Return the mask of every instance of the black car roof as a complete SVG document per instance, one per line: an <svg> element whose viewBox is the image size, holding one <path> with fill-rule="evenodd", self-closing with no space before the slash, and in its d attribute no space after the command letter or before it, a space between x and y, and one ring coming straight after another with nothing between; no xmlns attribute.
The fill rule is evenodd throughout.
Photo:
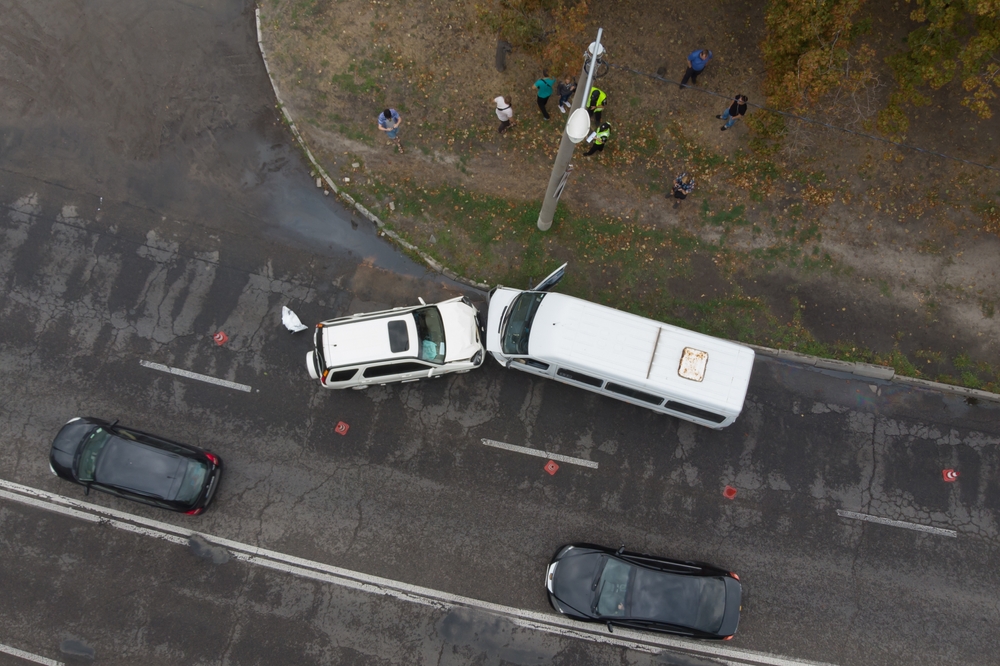
<svg viewBox="0 0 1000 666"><path fill-rule="evenodd" d="M176 497L188 465L188 458L138 441L134 441L112 434L100 455L95 473L95 481L101 484L128 489L148 496L170 500Z"/></svg>

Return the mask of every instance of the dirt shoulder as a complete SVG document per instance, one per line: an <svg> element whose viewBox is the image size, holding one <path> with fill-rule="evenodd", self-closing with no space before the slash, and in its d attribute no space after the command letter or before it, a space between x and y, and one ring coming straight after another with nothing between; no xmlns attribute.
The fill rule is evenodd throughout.
<svg viewBox="0 0 1000 666"><path fill-rule="evenodd" d="M892 365L902 374L997 391L1000 387L1000 345L996 310L1000 296L1000 178L996 172L806 124L792 124L780 145L754 134L742 123L723 133L715 116L726 107L725 96L741 91L758 103L761 66L754 46L761 33L760 8L726 12L713 8L649 9L649 4L630 1L592 10L593 27L603 26L612 62L636 71L614 68L600 83L609 99L604 118L613 124L608 149L586 158L580 148L552 230L540 233L534 225L565 119L550 100L548 121L539 114L531 85L540 75L538 64L522 53L511 53L504 73L495 69L496 41L478 32L472 3L411 0L405 2L276 0L261 5L262 31L273 78L310 149L344 188L406 238L449 268L478 282L525 285L567 260L571 268L560 290L720 336L828 357ZM916 111L907 143L987 164L997 164L998 132L989 122L974 120L945 90L929 108ZM636 72L679 79L690 51L705 44L716 54L693 91ZM400 111L403 155L376 129L376 117L387 105ZM667 196L671 179L684 170L697 177L695 193L677 207ZM510 94L517 124L503 136L498 135L493 97ZM822 120L862 129L863 109L843 103ZM875 17L876 33L890 39L895 28Z"/></svg>

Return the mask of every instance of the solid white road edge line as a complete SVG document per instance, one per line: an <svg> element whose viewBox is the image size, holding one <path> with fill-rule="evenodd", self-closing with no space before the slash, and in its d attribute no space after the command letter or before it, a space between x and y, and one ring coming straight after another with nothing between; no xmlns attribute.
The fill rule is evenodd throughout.
<svg viewBox="0 0 1000 666"><path fill-rule="evenodd" d="M191 536L199 534L211 543L229 549L235 559L323 582L445 610L460 606L484 610L504 617L518 626L573 638L603 643L641 651L655 653L664 648L758 666L833 666L826 663L803 660L708 643L616 628L614 634L608 634L602 625L589 625L573 621L554 613L544 613L515 608L353 571L242 543L81 501L0 479L0 488L10 491L0 496L32 506L91 521L96 517L103 524L130 532L164 540L175 544L186 545Z"/></svg>
<svg viewBox="0 0 1000 666"><path fill-rule="evenodd" d="M940 528L884 518L871 515L837 509L837 514L842 517L860 520L873 523L903 528L948 537L957 538L957 531L948 529Z"/></svg>
<svg viewBox="0 0 1000 666"><path fill-rule="evenodd" d="M143 360L140 360L140 364L144 367L157 370L171 374L201 381L236 390L251 393L252 387L251 386L220 379L206 375Z"/></svg>
<svg viewBox="0 0 1000 666"><path fill-rule="evenodd" d="M494 440L482 438L481 441L484 445L496 448L512 451L534 456L586 467L596 469L598 468L598 463L593 461L556 454L536 449L514 445Z"/></svg>
<svg viewBox="0 0 1000 666"><path fill-rule="evenodd" d="M43 657L15 648L0 643L0 653L4 653L29 661L46 666L66 666L61 662Z"/></svg>

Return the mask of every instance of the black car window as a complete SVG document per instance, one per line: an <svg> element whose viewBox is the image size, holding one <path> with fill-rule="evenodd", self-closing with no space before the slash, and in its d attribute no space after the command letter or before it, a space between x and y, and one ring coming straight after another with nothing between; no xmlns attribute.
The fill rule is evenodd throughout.
<svg viewBox="0 0 1000 666"><path fill-rule="evenodd" d="M387 324L390 348L392 353L399 353L409 350L409 339L406 324L402 321L389 321Z"/></svg>
<svg viewBox="0 0 1000 666"><path fill-rule="evenodd" d="M446 344L443 321L436 306L430 306L418 310L413 313L415 321L419 343L419 358L436 364L444 364Z"/></svg>
<svg viewBox="0 0 1000 666"><path fill-rule="evenodd" d="M414 362L403 362L377 366L373 366L366 368L363 374L365 378L371 378L382 377L419 371L427 371L431 368L422 364Z"/></svg>
<svg viewBox="0 0 1000 666"><path fill-rule="evenodd" d="M511 360L515 362L542 370L547 370L549 367L549 365L543 362L530 358L516 358Z"/></svg>
<svg viewBox="0 0 1000 666"><path fill-rule="evenodd" d="M586 374L563 368L561 368L555 373L559 376L563 377L598 388L603 384L603 380Z"/></svg>
<svg viewBox="0 0 1000 666"><path fill-rule="evenodd" d="M597 587L597 593L595 601L597 614L601 617L624 617L626 613L626 603L630 576L634 567L625 562L612 557L607 560Z"/></svg>
<svg viewBox="0 0 1000 666"><path fill-rule="evenodd" d="M664 398L631 388L610 382L604 387L609 391L613 392L656 405L660 405L664 402Z"/></svg>
<svg viewBox="0 0 1000 666"><path fill-rule="evenodd" d="M206 463L192 459L188 459L187 469L177 494L174 500L185 504L191 504L195 502L203 490L208 472L208 467Z"/></svg>
<svg viewBox="0 0 1000 666"><path fill-rule="evenodd" d="M689 415L716 423L720 423L724 421L725 417L721 415L672 400L668 400L665 405L666 408L677 412Z"/></svg>
<svg viewBox="0 0 1000 666"><path fill-rule="evenodd" d="M98 427L89 437L82 447L78 465L77 475L80 481L88 482L94 480L98 457L111 437L109 433L102 428Z"/></svg>

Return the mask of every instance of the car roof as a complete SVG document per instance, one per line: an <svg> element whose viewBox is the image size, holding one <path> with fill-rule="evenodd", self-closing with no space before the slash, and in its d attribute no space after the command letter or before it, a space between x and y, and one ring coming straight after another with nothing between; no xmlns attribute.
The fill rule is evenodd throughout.
<svg viewBox="0 0 1000 666"><path fill-rule="evenodd" d="M190 459L181 455L152 446L143 442L126 439L112 433L107 443L101 451L95 471L95 482L102 484L130 490L149 496L170 500L175 498L182 482Z"/></svg>
<svg viewBox="0 0 1000 666"><path fill-rule="evenodd" d="M322 333L323 357L328 368L339 367L385 360L413 359L418 357L419 347L415 320L411 313L418 308L408 308L404 311L375 317L367 317L335 323L324 327ZM408 338L407 349L393 353L390 344L389 324L393 322L400 322L404 325Z"/></svg>
<svg viewBox="0 0 1000 666"><path fill-rule="evenodd" d="M708 632L717 633L723 622L726 606L726 583L718 577L682 575L638 566L635 571L631 594L630 613L632 618L656 621L679 626L689 627Z"/></svg>

